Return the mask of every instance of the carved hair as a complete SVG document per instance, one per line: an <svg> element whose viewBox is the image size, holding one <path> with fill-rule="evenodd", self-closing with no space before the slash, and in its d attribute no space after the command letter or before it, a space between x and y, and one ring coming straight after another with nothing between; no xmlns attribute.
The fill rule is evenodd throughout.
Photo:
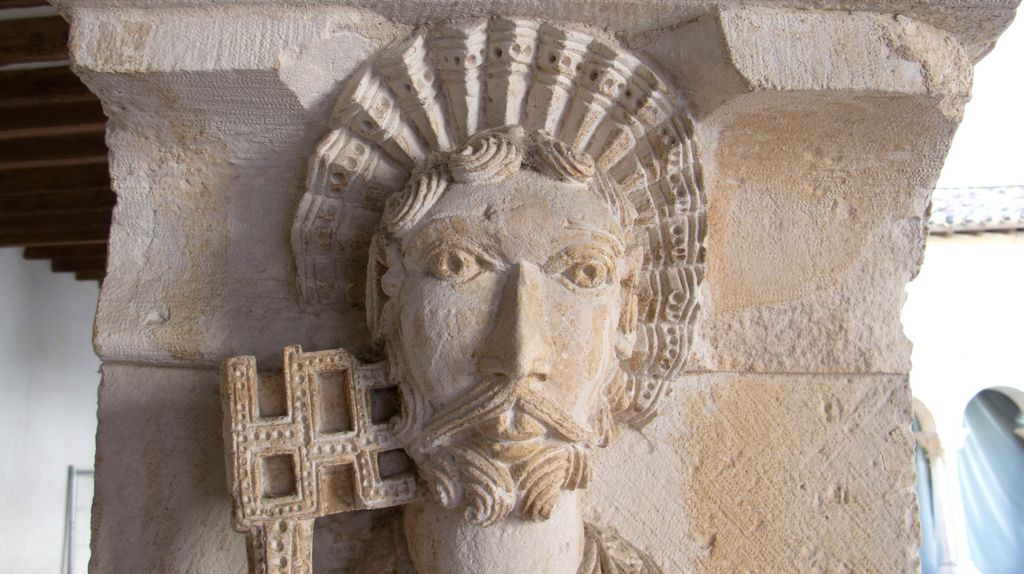
<svg viewBox="0 0 1024 574"><path fill-rule="evenodd" d="M377 342L382 342L390 332L394 314L382 283L387 281L387 251L389 242L401 236L415 225L445 193L450 182L479 184L502 181L525 167L559 181L580 183L602 200L625 231L627 243L635 245L633 227L636 211L614 180L596 168L589 155L574 152L562 142L541 131L526 133L521 127L509 126L482 132L469 139L465 146L453 153L441 156L411 179L402 192L394 194L386 201L379 228L371 244L367 278L367 315L371 333ZM626 278L624 290L631 298L624 302L619 331L631 340L636 328L635 274Z"/></svg>
<svg viewBox="0 0 1024 574"><path fill-rule="evenodd" d="M443 155L412 178L404 190L388 198L382 218L383 225L390 237L398 237L415 225L444 193L450 182L478 184L502 181L524 168L530 169L559 181L585 184L603 200L625 230L631 230L636 211L622 194L617 184L605 174L596 169L593 159L585 153L576 153L562 142L541 131L527 133L517 125L482 132L469 139L465 145L454 153Z"/></svg>

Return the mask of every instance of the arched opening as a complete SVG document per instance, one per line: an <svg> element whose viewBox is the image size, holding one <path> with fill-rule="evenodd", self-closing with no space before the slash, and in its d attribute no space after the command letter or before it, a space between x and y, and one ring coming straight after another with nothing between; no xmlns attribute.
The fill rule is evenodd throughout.
<svg viewBox="0 0 1024 574"><path fill-rule="evenodd" d="M983 574L1007 574L1019 572L1024 560L1024 461L1024 439L1016 432L1022 421L1021 406L1001 390L987 389L974 396L965 409L964 423L969 432L958 460L958 467L971 559Z"/></svg>

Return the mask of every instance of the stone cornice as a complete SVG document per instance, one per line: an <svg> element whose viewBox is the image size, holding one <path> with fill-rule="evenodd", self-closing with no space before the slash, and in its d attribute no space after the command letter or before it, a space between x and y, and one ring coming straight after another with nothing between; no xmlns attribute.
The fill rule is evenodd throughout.
<svg viewBox="0 0 1024 574"><path fill-rule="evenodd" d="M590 10L581 11L575 3L550 3L543 0L495 0L486 2L439 0L399 0L388 2L377 0L332 1L328 0L51 0L71 20L79 9L103 10L154 9L219 9L264 7L271 8L293 7L335 9L348 8L369 9L397 23L416 25L439 19L464 18L498 13L514 17L542 16L551 20L580 21L598 27L612 27L622 33L638 32L674 26L712 10L752 7L791 8L801 10L829 10L869 12L907 16L945 30L957 39L974 62L979 61L994 46L996 39L1011 23L1020 0L883 0L778 0L774 1L726 0L649 0L643 10L637 10L635 0L598 0L587 3Z"/></svg>

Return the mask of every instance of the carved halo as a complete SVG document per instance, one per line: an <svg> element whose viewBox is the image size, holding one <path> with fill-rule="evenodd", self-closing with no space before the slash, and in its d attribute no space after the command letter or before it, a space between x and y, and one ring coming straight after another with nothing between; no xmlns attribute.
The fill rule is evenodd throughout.
<svg viewBox="0 0 1024 574"><path fill-rule="evenodd" d="M639 214L634 224L646 250L639 281L638 340L629 367L631 407L617 418L640 427L655 417L658 401L681 372L687 353L697 306L697 290L703 276L704 200L691 119L681 98L672 94L663 80L613 40L560 25L527 20L494 19L425 28L407 40L384 49L348 80L332 115L331 128L312 158L306 189L293 224L292 236L301 300L309 306L362 305L369 244L388 196L403 189L410 178L439 154L452 152L482 130L511 125L548 133L578 153L585 153L620 186Z"/></svg>

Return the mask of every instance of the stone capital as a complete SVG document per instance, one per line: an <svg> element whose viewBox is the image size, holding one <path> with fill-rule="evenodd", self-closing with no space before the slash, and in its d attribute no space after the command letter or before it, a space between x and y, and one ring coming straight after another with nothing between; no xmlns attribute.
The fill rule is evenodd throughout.
<svg viewBox="0 0 1024 574"><path fill-rule="evenodd" d="M910 433L909 346L898 321L905 288L920 266L930 193L970 92L972 68L1012 19L1017 2L1001 0L785 0L766 6L735 0L548 2L497 1L57 0L71 24L71 55L76 71L104 103L112 179L117 199L94 342L102 360L93 572L245 571L247 550L232 526L248 531L253 566L291 570L394 571L409 563L432 569L422 547L461 553L450 571L601 571L612 566L648 571L853 569L902 572L915 564L916 524L880 524L879 516L904 516L912 506L914 439L933 457L943 456L936 436ZM217 370L228 359L221 398Z"/></svg>

